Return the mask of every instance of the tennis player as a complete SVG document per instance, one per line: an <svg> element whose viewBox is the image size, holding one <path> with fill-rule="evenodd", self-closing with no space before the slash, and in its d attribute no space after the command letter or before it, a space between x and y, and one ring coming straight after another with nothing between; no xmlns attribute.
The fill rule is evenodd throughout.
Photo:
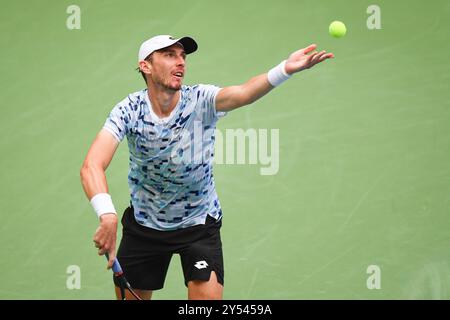
<svg viewBox="0 0 450 320"><path fill-rule="evenodd" d="M109 193L105 173L120 142L127 136L129 151L129 168L128 181L130 193L130 204L124 212L121 221L123 234L117 255L127 279L141 298L150 299L153 291L163 288L166 275L172 255L180 254L188 299L222 299L224 280L223 254L220 233L223 213L215 188L212 164L214 156L214 131L217 121L228 112L256 101L296 73L333 57L333 53L317 52L314 44L294 52L289 57L267 72L254 77L243 84L221 88L214 85L200 84L192 86L182 85L186 70L186 55L197 51L197 42L191 37L174 38L168 35L158 35L142 43L138 55L138 68L146 83L146 88L130 94L115 106L91 146L80 171L83 188L99 219L99 225L93 239L99 255L109 254L108 269L116 258L116 239L118 223L117 213ZM118 297L120 291L116 282L116 293ZM134 299L127 291L126 299Z"/></svg>

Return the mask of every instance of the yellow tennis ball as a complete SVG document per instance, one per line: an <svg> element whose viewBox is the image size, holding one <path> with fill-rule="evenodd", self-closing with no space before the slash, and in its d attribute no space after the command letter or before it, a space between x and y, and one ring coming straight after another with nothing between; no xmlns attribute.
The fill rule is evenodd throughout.
<svg viewBox="0 0 450 320"><path fill-rule="evenodd" d="M339 38L343 37L346 33L346 27L344 23L340 21L334 21L330 24L329 29L329 33L334 37Z"/></svg>

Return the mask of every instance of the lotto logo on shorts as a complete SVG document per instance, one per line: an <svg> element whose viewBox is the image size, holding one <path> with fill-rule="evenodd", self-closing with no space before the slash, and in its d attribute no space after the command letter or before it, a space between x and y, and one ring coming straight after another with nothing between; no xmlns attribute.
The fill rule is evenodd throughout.
<svg viewBox="0 0 450 320"><path fill-rule="evenodd" d="M196 262L194 266L198 269L203 269L207 267L209 265L205 262L207 261L202 260L204 261L200 261Z"/></svg>

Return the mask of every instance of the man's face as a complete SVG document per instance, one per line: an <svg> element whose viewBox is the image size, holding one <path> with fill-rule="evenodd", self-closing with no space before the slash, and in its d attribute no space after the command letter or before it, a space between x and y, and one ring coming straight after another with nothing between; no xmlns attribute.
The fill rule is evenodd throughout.
<svg viewBox="0 0 450 320"><path fill-rule="evenodd" d="M177 91L181 89L181 87L185 72L185 61L186 55L183 48L180 44L177 43L171 46L154 52L151 56L151 61L152 71L150 76L154 83L160 85L169 90Z"/></svg>

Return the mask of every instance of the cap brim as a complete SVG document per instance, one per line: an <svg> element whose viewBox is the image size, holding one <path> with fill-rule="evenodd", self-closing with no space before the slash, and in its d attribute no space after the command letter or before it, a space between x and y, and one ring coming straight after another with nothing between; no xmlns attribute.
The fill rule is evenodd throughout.
<svg viewBox="0 0 450 320"><path fill-rule="evenodd" d="M182 37L176 42L179 42L184 48L185 53L188 54L195 52L197 50L198 46L196 42L193 38L189 37Z"/></svg>

